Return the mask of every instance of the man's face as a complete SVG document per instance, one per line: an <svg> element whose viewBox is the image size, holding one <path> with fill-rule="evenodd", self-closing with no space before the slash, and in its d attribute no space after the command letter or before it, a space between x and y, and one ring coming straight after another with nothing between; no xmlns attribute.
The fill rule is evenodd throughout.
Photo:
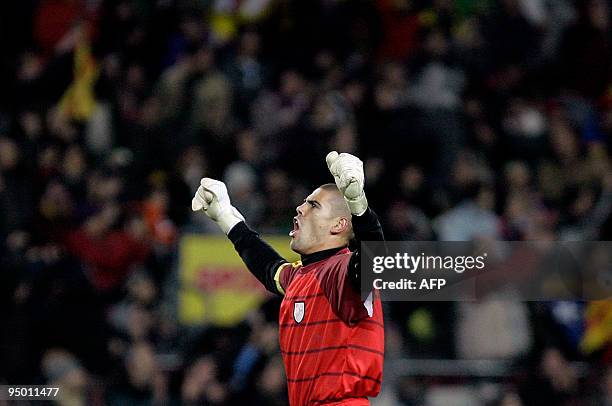
<svg viewBox="0 0 612 406"><path fill-rule="evenodd" d="M296 208L297 215L294 218L293 229L289 234L292 239L290 245L291 249L300 254L304 255L330 248L334 248L334 244L338 244L337 239L346 232L338 232L338 227L341 217L334 208L334 199L337 199L333 192L325 189L318 188L307 197L301 205Z"/></svg>

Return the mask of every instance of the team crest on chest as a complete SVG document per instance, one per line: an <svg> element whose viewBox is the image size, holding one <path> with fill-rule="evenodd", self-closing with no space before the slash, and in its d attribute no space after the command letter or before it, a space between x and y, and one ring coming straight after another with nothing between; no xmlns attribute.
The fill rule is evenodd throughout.
<svg viewBox="0 0 612 406"><path fill-rule="evenodd" d="M294 319L298 324L303 320L305 313L305 302L301 301L302 302L294 302L294 308L293 313Z"/></svg>

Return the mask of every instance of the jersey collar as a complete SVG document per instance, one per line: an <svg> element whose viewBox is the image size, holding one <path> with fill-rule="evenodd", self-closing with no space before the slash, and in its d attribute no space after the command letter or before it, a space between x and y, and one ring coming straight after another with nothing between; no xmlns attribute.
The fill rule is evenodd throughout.
<svg viewBox="0 0 612 406"><path fill-rule="evenodd" d="M307 266L313 263L321 261L330 257L334 255L347 248L348 247L342 246L343 247L338 247L324 250L305 255L301 255L302 266Z"/></svg>

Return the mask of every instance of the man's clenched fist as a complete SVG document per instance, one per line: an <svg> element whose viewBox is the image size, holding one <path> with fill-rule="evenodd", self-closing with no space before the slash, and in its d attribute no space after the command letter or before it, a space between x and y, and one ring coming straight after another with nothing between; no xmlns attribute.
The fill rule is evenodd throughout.
<svg viewBox="0 0 612 406"><path fill-rule="evenodd" d="M326 155L326 160L330 173L333 175L336 185L343 195L353 215L361 216L367 209L368 205L364 190L364 179L363 162L355 156L347 153L340 153L332 151Z"/></svg>
<svg viewBox="0 0 612 406"><path fill-rule="evenodd" d="M245 219L231 203L225 184L223 182L209 178L202 178L199 186L192 200L192 211L198 211L202 210L209 217L218 224L224 233L228 234L231 229L237 224Z"/></svg>

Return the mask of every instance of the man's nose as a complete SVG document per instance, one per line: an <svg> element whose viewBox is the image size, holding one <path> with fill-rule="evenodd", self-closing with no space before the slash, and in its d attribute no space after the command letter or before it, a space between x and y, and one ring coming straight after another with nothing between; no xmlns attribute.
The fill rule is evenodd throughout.
<svg viewBox="0 0 612 406"><path fill-rule="evenodd" d="M304 203L302 203L302 204L296 207L296 212L299 214L297 215L301 215L303 214L302 211L302 207Z"/></svg>

